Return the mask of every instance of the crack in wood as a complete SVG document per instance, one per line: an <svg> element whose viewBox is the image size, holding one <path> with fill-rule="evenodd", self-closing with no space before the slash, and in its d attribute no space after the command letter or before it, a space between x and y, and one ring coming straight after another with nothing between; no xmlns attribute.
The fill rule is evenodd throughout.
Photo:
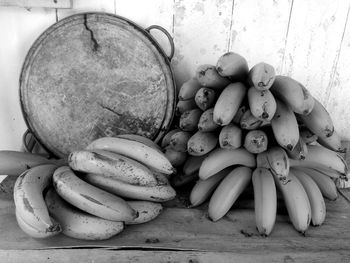
<svg viewBox="0 0 350 263"><path fill-rule="evenodd" d="M94 34L93 30L88 26L87 19L87 14L84 14L84 26L87 31L89 31L92 43L93 43L93 51L96 52L97 52L100 47L100 46L97 41Z"/></svg>

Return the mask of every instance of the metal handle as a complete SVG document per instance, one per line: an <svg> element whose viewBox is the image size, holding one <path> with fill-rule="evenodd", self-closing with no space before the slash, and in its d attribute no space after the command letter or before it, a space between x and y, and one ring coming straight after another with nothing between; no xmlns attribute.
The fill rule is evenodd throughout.
<svg viewBox="0 0 350 263"><path fill-rule="evenodd" d="M170 55L168 57L170 61L173 58L175 50L175 47L174 42L172 37L168 31L162 27L158 25L152 25L145 29L149 34L152 28L153 29L157 29L164 33L168 39L169 41L171 50L170 51Z"/></svg>

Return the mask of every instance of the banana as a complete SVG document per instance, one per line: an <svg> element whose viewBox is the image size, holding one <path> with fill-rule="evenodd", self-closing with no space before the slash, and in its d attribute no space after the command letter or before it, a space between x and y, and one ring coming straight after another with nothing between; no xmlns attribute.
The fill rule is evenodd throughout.
<svg viewBox="0 0 350 263"><path fill-rule="evenodd" d="M247 105L242 105L238 110L235 115L232 121L233 124L235 124L239 125L240 123L240 121L242 117L247 110L249 110L249 107L245 106Z"/></svg>
<svg viewBox="0 0 350 263"><path fill-rule="evenodd" d="M257 129L263 125L263 121L258 119L253 115L252 114L250 109L249 109L245 111L241 117L240 122L240 126L242 129L251 130Z"/></svg>
<svg viewBox="0 0 350 263"><path fill-rule="evenodd" d="M333 201L337 199L338 198L338 194L336 186L333 180L328 176L316 170L311 168L301 167L294 167L292 168L300 170L310 176L315 182L319 188L323 196L328 199Z"/></svg>
<svg viewBox="0 0 350 263"><path fill-rule="evenodd" d="M174 170L172 166L168 160L161 151L155 149L143 143L133 140L124 138L112 137L103 137L95 140L90 143L86 148L88 150L105 150L120 154L133 159L149 167L154 170L167 174L170 174L174 172Z"/></svg>
<svg viewBox="0 0 350 263"><path fill-rule="evenodd" d="M245 149L252 153L257 154L266 151L268 146L268 140L267 136L264 131L258 130L250 130L245 136L244 143L243 145Z"/></svg>
<svg viewBox="0 0 350 263"><path fill-rule="evenodd" d="M274 82L270 89L274 96L275 96L280 100L284 102L291 110L297 113L304 115L308 115L313 109L315 102L314 98L306 88L301 84L297 81L287 76L277 75Z"/></svg>
<svg viewBox="0 0 350 263"><path fill-rule="evenodd" d="M236 149L242 146L242 131L239 127L232 123L230 123L222 128L219 134L219 144L221 148L230 149Z"/></svg>
<svg viewBox="0 0 350 263"><path fill-rule="evenodd" d="M245 58L242 56L236 53L232 52L228 52L219 57L219 58L216 65L216 69L219 74L224 77L228 77L232 81L244 80L247 78L248 72L249 71L248 64Z"/></svg>
<svg viewBox="0 0 350 263"><path fill-rule="evenodd" d="M67 161L63 160L48 159L40 155L27 152L14 151L4 150L0 150L0 174L5 175L18 176L30 168L40 165L47 164L56 164L58 165L63 164Z"/></svg>
<svg viewBox="0 0 350 263"><path fill-rule="evenodd" d="M211 220L215 222L223 217L230 209L240 195L248 185L251 180L252 171L251 168L240 166L235 168L228 174L224 178L217 187L214 192L210 199L208 207L208 215Z"/></svg>
<svg viewBox="0 0 350 263"><path fill-rule="evenodd" d="M230 84L222 91L217 100L214 107L213 118L214 122L222 126L229 124L233 119L239 108L247 91L246 87L241 83L237 82Z"/></svg>
<svg viewBox="0 0 350 263"><path fill-rule="evenodd" d="M213 133L209 132L205 132L197 131L196 133L192 135L188 141L187 146L187 151L190 155L199 156L204 155L210 152L211 151L216 147L218 140L217 136Z"/></svg>
<svg viewBox="0 0 350 263"><path fill-rule="evenodd" d="M195 76L200 85L205 87L209 87L217 90L221 90L226 87L230 83L229 79L226 78L219 75L214 65L206 64L202 65L201 65L196 69Z"/></svg>
<svg viewBox="0 0 350 263"><path fill-rule="evenodd" d="M220 171L206 180L199 179L194 186L191 191L189 198L192 207L198 206L205 202L210 196L224 177L230 172L232 171L232 170L231 166Z"/></svg>
<svg viewBox="0 0 350 263"><path fill-rule="evenodd" d="M275 146L270 148L265 152L259 153L256 158L257 160L257 167L261 167L269 169L274 176L283 182L286 182L287 180L290 168L290 164L288 156L286 152L283 148L278 146Z"/></svg>
<svg viewBox="0 0 350 263"><path fill-rule="evenodd" d="M192 135L192 133L180 130L172 135L170 139L169 146L171 148L176 151L186 152L187 150L187 146L188 142Z"/></svg>
<svg viewBox="0 0 350 263"><path fill-rule="evenodd" d="M21 219L33 229L39 232L53 232L53 234L59 231L60 227L57 223L53 222L50 217L43 197L43 192L52 182L52 176L57 166L50 164L44 164L29 169L20 175L17 179L14 186L14 193L13 193L16 212L19 218Z"/></svg>
<svg viewBox="0 0 350 263"><path fill-rule="evenodd" d="M183 83L180 88L178 96L179 101L180 100L187 100L192 99L194 98L197 91L202 87L197 80L198 79L192 78Z"/></svg>
<svg viewBox="0 0 350 263"><path fill-rule="evenodd" d="M123 197L137 200L141 200L159 202L163 202L171 200L175 198L176 194L175 190L171 186L168 181L163 178L162 177L162 181L158 180L157 186L140 186L128 184L114 178L108 177L102 175L94 174L86 174L83 178L87 182L109 192Z"/></svg>
<svg viewBox="0 0 350 263"><path fill-rule="evenodd" d="M301 170L291 168L292 173L298 178L298 179L304 188L307 194L308 198L310 202L311 210L311 219L312 225L317 226L322 225L325 219L326 215L326 207L324 199L320 190L318 186L312 178Z"/></svg>
<svg viewBox="0 0 350 263"><path fill-rule="evenodd" d="M174 129L173 129L166 133L162 139L161 144L161 148L163 149L170 144L170 140L172 135L181 130L177 128L176 128Z"/></svg>
<svg viewBox="0 0 350 263"><path fill-rule="evenodd" d="M191 99L187 100L179 100L176 105L175 111L175 115L178 116L179 116L186 111L197 108L197 107L196 103L194 99Z"/></svg>
<svg viewBox="0 0 350 263"><path fill-rule="evenodd" d="M202 88L200 88L197 92L194 99L197 106L199 108L203 111L204 111L214 106L216 99L216 93L213 89L204 87Z"/></svg>
<svg viewBox="0 0 350 263"><path fill-rule="evenodd" d="M219 125L214 122L213 118L213 114L214 108L210 108L203 112L198 122L198 130L204 132L210 132L215 131L218 127L219 129Z"/></svg>
<svg viewBox="0 0 350 263"><path fill-rule="evenodd" d="M274 67L269 64L262 62L260 62L252 67L249 72L248 75L248 83L252 86L258 90L269 90L272 85L275 79L276 75Z"/></svg>
<svg viewBox="0 0 350 263"><path fill-rule="evenodd" d="M121 138L137 141L137 142L142 143L159 151L161 151L161 147L156 143L150 139L146 137L140 135L134 134L121 134L116 136L116 137Z"/></svg>
<svg viewBox="0 0 350 263"><path fill-rule="evenodd" d="M120 221L130 220L137 217L137 213L121 198L115 195L109 193L85 182L76 176L70 168L66 166L56 169L53 175L53 184L56 191L61 197L69 203L86 212L107 220Z"/></svg>
<svg viewBox="0 0 350 263"><path fill-rule="evenodd" d="M134 210L138 212L139 216L133 220L125 221L125 224L128 225L140 224L148 222L152 220L153 220L160 215L163 209L162 205L159 203L152 202L148 201L127 201L127 202Z"/></svg>
<svg viewBox="0 0 350 263"><path fill-rule="evenodd" d="M327 137L318 137L318 143L325 147L329 149L337 152L344 153L346 152L346 148L343 147L342 143L341 138L335 129L333 133L331 136Z"/></svg>
<svg viewBox="0 0 350 263"><path fill-rule="evenodd" d="M179 122L179 128L184 131L188 131L191 132L196 130L198 126L199 120L202 114L202 110L198 109L193 109L191 110L185 111L185 112L181 114Z"/></svg>
<svg viewBox="0 0 350 263"><path fill-rule="evenodd" d="M164 153L167 158L174 167L178 167L183 165L185 162L187 158L187 152L182 152L176 151L168 147L169 148L166 148Z"/></svg>
<svg viewBox="0 0 350 263"><path fill-rule="evenodd" d="M124 222L112 221L108 220L89 214L78 209L71 205L65 201L51 188L47 193L45 197L45 200L51 216L56 220L57 220L62 228L62 233L67 236L78 239L87 240L105 240L110 238L116 235L121 232L124 228Z"/></svg>
<svg viewBox="0 0 350 263"><path fill-rule="evenodd" d="M241 165L249 167L255 167L256 163L255 156L244 148L232 149L226 149L218 148L209 153L209 154L204 160L201 165L199 171L199 177L203 180L205 180L227 167L235 165Z"/></svg>
<svg viewBox="0 0 350 263"><path fill-rule="evenodd" d="M96 150L92 151L84 150L79 151L74 151L69 154L68 159L69 165L73 170L88 173L97 173L118 178L118 179L126 182L131 184L146 185L156 185L156 180L151 170L139 162L125 156L111 152L103 150Z"/></svg>
<svg viewBox="0 0 350 263"><path fill-rule="evenodd" d="M282 193L283 197L288 213L290 219L293 225L296 230L304 235L310 224L311 218L311 208L309 199L305 190L303 186L294 174L290 171L288 176L289 180L287 182L283 182L276 177L275 177L275 183Z"/></svg>
<svg viewBox="0 0 350 263"><path fill-rule="evenodd" d="M299 125L300 129L300 136L304 141L307 145L315 143L318 139L318 136L310 131L309 129L305 127L300 127Z"/></svg>
<svg viewBox="0 0 350 263"><path fill-rule="evenodd" d="M289 157L289 158L299 160L303 160L305 159L307 154L308 154L308 148L305 142L302 137L299 137L299 140L295 147L294 146L293 150L285 149Z"/></svg>
<svg viewBox="0 0 350 263"><path fill-rule="evenodd" d="M309 115L301 115L299 116L302 121L309 130L310 130L319 137L329 137L333 134L334 130L334 127L333 122L330 115L323 105L315 98L314 99L315 103L313 108Z"/></svg>
<svg viewBox="0 0 350 263"><path fill-rule="evenodd" d="M207 153L206 155L196 156L189 155L184 164L183 165L182 171L185 175L189 175L198 172L201 165L203 161L207 156Z"/></svg>
<svg viewBox="0 0 350 263"><path fill-rule="evenodd" d="M276 99L277 105L276 113L271 121L272 130L277 142L281 146L286 149L291 150L295 147L299 140L299 130L297 121L294 113L287 105L280 101Z"/></svg>
<svg viewBox="0 0 350 263"><path fill-rule="evenodd" d="M198 173L189 174L189 175L184 174L180 173L178 173L171 177L170 182L171 186L175 188L180 188L193 182L198 180Z"/></svg>
<svg viewBox="0 0 350 263"><path fill-rule="evenodd" d="M272 231L275 224L276 219L277 207L277 197L276 188L273 176L269 170L265 168L256 168L253 172L252 177L252 181L254 194L254 198L255 218L257 229L260 234L264 236L268 236Z"/></svg>
<svg viewBox="0 0 350 263"><path fill-rule="evenodd" d="M272 93L268 90L259 91L254 87L250 87L248 90L248 99L249 105L252 115L261 120L269 121L273 118L276 111L276 107L277 107L276 101Z"/></svg>

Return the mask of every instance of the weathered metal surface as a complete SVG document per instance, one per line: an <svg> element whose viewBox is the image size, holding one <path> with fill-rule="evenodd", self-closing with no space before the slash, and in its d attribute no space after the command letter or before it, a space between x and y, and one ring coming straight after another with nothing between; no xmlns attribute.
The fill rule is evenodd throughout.
<svg viewBox="0 0 350 263"><path fill-rule="evenodd" d="M169 61L165 54L148 32L142 29L135 24L121 17L103 13L85 13L71 16L53 25L39 37L30 50L23 66L20 82L20 96L23 113L28 126L42 144L55 154L62 157L73 150L83 148L94 139L103 136L114 136L118 134L131 133L142 135L155 140L159 139L170 123L173 115L175 87Z"/></svg>

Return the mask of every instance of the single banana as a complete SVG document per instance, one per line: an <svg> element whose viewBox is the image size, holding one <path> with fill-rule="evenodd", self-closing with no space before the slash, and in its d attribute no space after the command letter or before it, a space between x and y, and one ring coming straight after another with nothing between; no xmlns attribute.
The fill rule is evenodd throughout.
<svg viewBox="0 0 350 263"><path fill-rule="evenodd" d="M252 67L249 72L248 75L248 83L252 86L258 90L269 90L272 85L275 79L276 75L274 67L269 64L262 62L260 62Z"/></svg>
<svg viewBox="0 0 350 263"><path fill-rule="evenodd" d="M232 83L227 86L221 93L216 102L214 107L213 118L214 122L222 126L229 124L233 119L239 108L240 107L245 95L246 95L247 89L241 82L235 82L237 83Z"/></svg>
<svg viewBox="0 0 350 263"><path fill-rule="evenodd" d="M171 148L176 151L180 151L185 152L187 151L187 144L192 135L192 133L180 130L172 135L170 139L169 146Z"/></svg>
<svg viewBox="0 0 350 263"><path fill-rule="evenodd" d="M121 138L137 141L137 142L142 143L159 151L161 151L161 147L156 143L150 139L146 137L140 135L134 134L121 134L116 136L116 137Z"/></svg>
<svg viewBox="0 0 350 263"><path fill-rule="evenodd" d="M252 180L254 195L254 200L255 218L257 229L260 234L264 236L268 236L272 231L275 224L277 211L277 197L276 188L273 176L269 170L265 168L256 168L253 172L252 176Z"/></svg>
<svg viewBox="0 0 350 263"><path fill-rule="evenodd" d="M277 142L281 146L286 149L291 150L295 147L299 140L299 130L297 121L294 113L287 105L280 101L276 99L277 105L276 113L271 121L272 130Z"/></svg>
<svg viewBox="0 0 350 263"><path fill-rule="evenodd" d="M272 117L273 118L276 111L276 107L277 107L276 101L272 93L268 90L266 90L260 91L253 87L248 88L248 99L249 105L252 115L256 117L258 119L266 121L271 121Z"/></svg>
<svg viewBox="0 0 350 263"><path fill-rule="evenodd" d="M56 191L61 197L69 203L86 212L107 220L118 221L132 220L137 217L137 213L121 198L98 188L85 182L76 176L70 168L66 166L62 166L55 171L53 175L53 184Z"/></svg>
<svg viewBox="0 0 350 263"><path fill-rule="evenodd" d="M177 167L182 166L185 162L187 160L187 156L188 156L187 152L182 152L176 151L168 147L167 147L164 152L165 155L172 165L172 166Z"/></svg>
<svg viewBox="0 0 350 263"><path fill-rule="evenodd" d="M52 184L52 177L57 166L52 164L44 164L29 169L20 175L17 179L14 186L14 201L16 209L16 212L21 219L35 230L39 232L53 232L53 234L60 231L60 226L51 220L43 196L43 192L48 186Z"/></svg>
<svg viewBox="0 0 350 263"><path fill-rule="evenodd" d="M305 127L300 127L299 125L300 129L300 136L304 141L307 145L315 143L318 139L318 136L312 132L307 128Z"/></svg>
<svg viewBox="0 0 350 263"><path fill-rule="evenodd" d="M245 149L252 153L257 154L266 151L268 146L268 140L267 136L264 131L260 130L250 130L245 136L244 143L243 145Z"/></svg>
<svg viewBox="0 0 350 263"><path fill-rule="evenodd" d="M140 224L148 222L152 220L153 220L160 215L163 209L162 205L159 203L152 202L148 201L127 201L127 202L134 210L138 212L139 216L133 220L125 221L125 224L128 225Z"/></svg>
<svg viewBox="0 0 350 263"><path fill-rule="evenodd" d="M311 168L299 167L293 167L293 169L297 169L300 170L310 176L315 182L319 188L323 196L328 199L333 201L337 199L338 198L338 194L336 186L333 180L328 176L316 170Z"/></svg>
<svg viewBox="0 0 350 263"><path fill-rule="evenodd" d="M252 113L250 109L249 109L245 111L241 117L240 122L240 126L242 129L249 130L253 130L258 128L262 126L264 122L263 121L256 118Z"/></svg>
<svg viewBox="0 0 350 263"><path fill-rule="evenodd" d="M171 200L175 198L176 194L175 190L171 186L167 180L158 180L157 185L153 186L141 186L128 184L114 178L108 177L102 175L94 174L86 174L81 178L85 181L89 183L116 195L136 200L141 200L159 202L163 202Z"/></svg>
<svg viewBox="0 0 350 263"><path fill-rule="evenodd" d="M333 122L330 115L323 105L315 98L314 99L315 103L313 108L309 115L301 115L299 116L302 121L309 130L310 130L319 137L329 137L333 134L334 130L334 127Z"/></svg>
<svg viewBox="0 0 350 263"><path fill-rule="evenodd" d="M170 174L174 172L173 167L161 151L138 141L133 140L124 138L112 137L102 137L95 140L89 144L86 148L88 150L105 150L120 154L133 159L149 167L154 170L167 174Z"/></svg>
<svg viewBox="0 0 350 263"><path fill-rule="evenodd" d="M226 78L219 75L214 65L206 64L202 65L201 65L196 69L195 76L197 80L200 84L201 86L208 87L218 90L222 90L224 88L229 84L230 84L230 80Z"/></svg>
<svg viewBox="0 0 350 263"><path fill-rule="evenodd" d="M176 105L175 111L175 115L178 116L179 116L186 111L197 108L197 107L196 103L194 99L191 99L187 100L179 100Z"/></svg>
<svg viewBox="0 0 350 263"><path fill-rule="evenodd" d="M170 144L170 140L172 135L181 130L177 128L176 128L174 129L173 129L167 132L162 139L161 144L161 148L163 149Z"/></svg>
<svg viewBox="0 0 350 263"><path fill-rule="evenodd" d="M205 87L201 88L197 91L197 92L194 99L197 106L199 108L203 111L204 111L214 106L215 105L216 97L216 93L213 89Z"/></svg>
<svg viewBox="0 0 350 263"><path fill-rule="evenodd" d="M270 148L265 152L257 154L257 167L261 167L269 169L273 175L283 182L286 182L287 180L290 168L290 164L288 156L286 152L283 148L278 146L275 146Z"/></svg>
<svg viewBox="0 0 350 263"><path fill-rule="evenodd" d="M220 171L206 180L199 179L194 186L191 191L189 199L192 207L198 206L202 204L209 198L216 188L217 186L226 175L232 171L232 167L228 167Z"/></svg>
<svg viewBox="0 0 350 263"><path fill-rule="evenodd" d="M327 137L318 137L318 143L325 147L329 149L337 152L344 153L346 152L346 148L343 147L342 143L341 138L335 129L333 133L331 136Z"/></svg>
<svg viewBox="0 0 350 263"><path fill-rule="evenodd" d="M219 134L219 144L221 148L230 149L236 149L242 146L242 130L236 125L232 123L222 127L222 128Z"/></svg>
<svg viewBox="0 0 350 263"><path fill-rule="evenodd" d="M209 154L204 160L201 165L199 171L199 177L203 180L205 180L227 167L235 165L241 165L249 167L255 167L256 163L255 156L244 148L232 149L226 149L218 148L209 153Z"/></svg>
<svg viewBox="0 0 350 263"><path fill-rule="evenodd" d="M320 190L318 186L314 180L307 174L300 170L291 168L292 173L298 178L298 179L304 188L307 194L308 198L310 202L311 210L311 221L314 226L317 226L322 225L325 219L326 215L326 207L324 199Z"/></svg>
<svg viewBox="0 0 350 263"><path fill-rule="evenodd" d="M183 83L180 88L178 96L179 101L180 100L187 100L192 99L194 98L197 91L202 87L199 83L196 78L191 78Z"/></svg>
<svg viewBox="0 0 350 263"><path fill-rule="evenodd" d="M182 171L185 175L189 175L198 172L201 165L203 161L207 156L207 153L206 155L196 156L189 155L184 164L183 165Z"/></svg>
<svg viewBox="0 0 350 263"><path fill-rule="evenodd" d="M224 178L217 187L214 192L210 199L208 207L208 215L211 220L215 222L222 218L230 209L240 195L245 189L248 185L251 180L252 172L251 168L240 166L235 168L228 174Z"/></svg>
<svg viewBox="0 0 350 263"><path fill-rule="evenodd" d="M45 199L47 206L51 216L59 223L62 228L62 233L67 236L78 239L85 240L105 240L110 238L116 235L121 232L124 228L124 223L122 222L108 220L89 214L78 209L71 205L65 201L51 188L46 194Z"/></svg>
<svg viewBox="0 0 350 263"><path fill-rule="evenodd" d="M289 158L299 160L304 160L306 157L308 153L308 149L307 145L301 136L300 138L299 136L299 140L295 147L291 150L287 149L285 149L289 157Z"/></svg>
<svg viewBox="0 0 350 263"><path fill-rule="evenodd" d="M313 109L315 102L313 97L310 93L302 84L295 80L287 76L277 75L274 82L270 89L274 96L275 96L295 112L304 115L308 115Z"/></svg>
<svg viewBox="0 0 350 263"><path fill-rule="evenodd" d="M198 130L204 132L210 132L214 131L220 127L219 125L214 122L213 118L213 114L214 108L210 108L203 112L198 122Z"/></svg>
<svg viewBox="0 0 350 263"><path fill-rule="evenodd" d="M283 197L288 213L290 219L293 225L296 230L304 235L310 224L311 218L311 208L309 199L305 190L303 186L294 174L290 170L288 177L289 178L287 182L283 182L274 176L276 185L282 193Z"/></svg>
<svg viewBox="0 0 350 263"><path fill-rule="evenodd" d="M213 133L209 132L205 132L197 131L196 133L192 135L188 141L187 146L187 151L190 155L199 156L204 155L210 152L211 151L216 147L218 140L217 136Z"/></svg>
<svg viewBox="0 0 350 263"><path fill-rule="evenodd" d="M232 81L244 80L247 78L248 72L249 71L248 64L245 58L242 56L234 52L228 52L219 57L219 58L216 65L216 69L219 74L224 77L228 77Z"/></svg>
<svg viewBox="0 0 350 263"><path fill-rule="evenodd" d="M185 111L185 112L181 114L179 122L179 127L181 130L191 132L197 130L199 120L202 114L202 110L200 109L193 109L191 110Z"/></svg>

